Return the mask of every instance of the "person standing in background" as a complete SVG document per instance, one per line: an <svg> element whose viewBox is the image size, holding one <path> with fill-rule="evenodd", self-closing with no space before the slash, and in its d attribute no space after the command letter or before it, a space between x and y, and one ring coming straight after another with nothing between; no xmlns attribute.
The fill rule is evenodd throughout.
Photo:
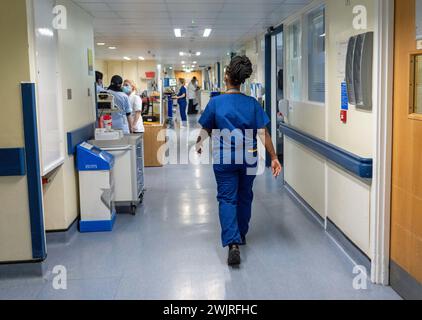
<svg viewBox="0 0 422 320"><path fill-rule="evenodd" d="M181 119L181 123L180 127L184 129L186 122L187 124L187 116L186 112L187 104L187 91L185 85L185 79L180 78L179 80L180 88L179 92L176 97L178 101L180 114Z"/></svg>
<svg viewBox="0 0 422 320"><path fill-rule="evenodd" d="M143 108L143 103L141 97L137 93L137 87L134 81L130 80L125 80L123 86L123 92L129 96L129 101L133 112L132 115L132 133L144 133L145 131L142 114Z"/></svg>
<svg viewBox="0 0 422 320"><path fill-rule="evenodd" d="M188 86L188 90L187 97L189 101L188 114L191 115L196 114L196 108L195 101L197 97L198 85L198 81L196 77L193 77L193 78L189 84Z"/></svg>
<svg viewBox="0 0 422 320"><path fill-rule="evenodd" d="M116 75L112 77L110 85L107 92L113 95L115 104L119 111L112 114L112 128L116 130L123 130L123 134L130 134L132 126L131 121L131 117L132 109L130 104L129 97L123 91L123 80L121 76Z"/></svg>
<svg viewBox="0 0 422 320"><path fill-rule="evenodd" d="M96 89L97 93L99 93L105 90L105 89L103 85L103 73L97 71L95 72L96 76Z"/></svg>

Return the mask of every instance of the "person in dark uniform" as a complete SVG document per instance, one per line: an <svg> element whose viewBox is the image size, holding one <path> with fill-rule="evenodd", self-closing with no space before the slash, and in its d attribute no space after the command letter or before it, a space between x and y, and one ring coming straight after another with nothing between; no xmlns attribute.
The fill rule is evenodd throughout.
<svg viewBox="0 0 422 320"><path fill-rule="evenodd" d="M228 264L233 266L241 264L240 250L239 245L245 245L252 213L253 191L253 184L256 177L256 170L247 170L257 166L257 162L249 161L251 153L257 159L258 136L262 141L271 157L271 165L272 173L276 178L280 175L282 168L277 156L269 133L266 128L270 121L266 113L257 100L241 93L240 87L253 73L251 61L244 55L233 58L226 72L225 79L227 87L227 94L212 98L199 121L203 129L197 143L197 150L201 155L203 143L210 135L213 140L213 151L214 171L218 187L219 214L222 231L222 241L223 247L229 247ZM227 140L221 133L223 131L230 132L230 136ZM239 163L239 152L242 156Z"/></svg>

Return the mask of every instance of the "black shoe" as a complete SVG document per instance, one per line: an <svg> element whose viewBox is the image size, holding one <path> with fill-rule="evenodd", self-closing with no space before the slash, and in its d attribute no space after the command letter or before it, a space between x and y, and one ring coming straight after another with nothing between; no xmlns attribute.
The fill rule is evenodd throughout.
<svg viewBox="0 0 422 320"><path fill-rule="evenodd" d="M240 265L241 262L240 251L239 247L236 245L230 245L229 250L228 261L228 265L231 266L236 266Z"/></svg>

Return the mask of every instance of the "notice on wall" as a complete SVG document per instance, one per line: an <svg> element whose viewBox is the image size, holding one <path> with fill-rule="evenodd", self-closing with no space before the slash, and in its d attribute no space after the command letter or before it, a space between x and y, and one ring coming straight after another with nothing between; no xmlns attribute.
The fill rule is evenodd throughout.
<svg viewBox="0 0 422 320"><path fill-rule="evenodd" d="M88 63L88 75L92 76L94 73L94 63L93 50L89 48L87 49Z"/></svg>
<svg viewBox="0 0 422 320"><path fill-rule="evenodd" d="M341 85L341 110L348 110L349 108L349 102L348 95L347 86L346 82L342 82Z"/></svg>
<svg viewBox="0 0 422 320"><path fill-rule="evenodd" d="M346 61L348 45L348 38L347 40L343 40L337 41L336 45L337 47L337 78L343 80L346 78Z"/></svg>

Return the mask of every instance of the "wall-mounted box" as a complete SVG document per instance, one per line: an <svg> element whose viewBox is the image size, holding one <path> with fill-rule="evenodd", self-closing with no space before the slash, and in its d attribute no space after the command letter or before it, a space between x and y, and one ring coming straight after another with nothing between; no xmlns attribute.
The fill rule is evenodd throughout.
<svg viewBox="0 0 422 320"><path fill-rule="evenodd" d="M368 110L372 110L372 92L373 54L373 32L361 34L350 38L348 48L346 59L346 79L349 102L351 105L355 105L358 108Z"/></svg>

